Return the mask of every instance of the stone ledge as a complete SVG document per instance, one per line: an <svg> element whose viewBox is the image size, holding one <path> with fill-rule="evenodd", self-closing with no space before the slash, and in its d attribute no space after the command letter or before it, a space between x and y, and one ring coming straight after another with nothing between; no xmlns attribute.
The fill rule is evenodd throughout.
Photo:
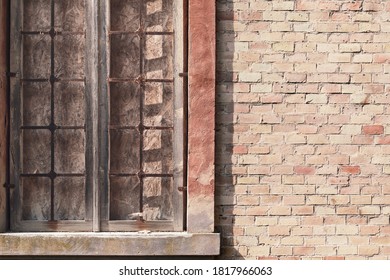
<svg viewBox="0 0 390 280"><path fill-rule="evenodd" d="M197 234L183 233L89 233L6 233L0 234L0 256L91 256L195 256L206 256L219 255L220 251L220 235L217 233L201 233Z"/></svg>

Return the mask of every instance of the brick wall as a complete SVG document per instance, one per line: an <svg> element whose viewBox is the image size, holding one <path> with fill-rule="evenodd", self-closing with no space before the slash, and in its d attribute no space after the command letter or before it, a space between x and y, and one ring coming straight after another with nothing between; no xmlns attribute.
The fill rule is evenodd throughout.
<svg viewBox="0 0 390 280"><path fill-rule="evenodd" d="M277 258L282 259L390 259L390 105L390 1L299 0L295 1L233 0L217 0L217 73L216 198L216 214L217 228L222 234L222 258L247 259Z"/></svg>

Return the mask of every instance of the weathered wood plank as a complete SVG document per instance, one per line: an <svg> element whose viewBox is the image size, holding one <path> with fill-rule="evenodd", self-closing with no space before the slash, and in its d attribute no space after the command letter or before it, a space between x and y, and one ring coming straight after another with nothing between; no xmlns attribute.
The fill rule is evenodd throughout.
<svg viewBox="0 0 390 280"><path fill-rule="evenodd" d="M139 212L139 205L140 201L139 194L140 182L137 176L123 176L119 177L111 177L110 180L110 213L109 220L132 220L138 218L134 213Z"/></svg>
<svg viewBox="0 0 390 280"><path fill-rule="evenodd" d="M11 192L10 203L11 219L10 224L11 230L18 231L18 223L22 218L22 196L20 191L19 174L21 170L20 145L20 133L19 129L21 124L21 116L20 112L21 100L21 85L20 81L22 70L21 65L23 64L21 56L21 34L20 32L23 19L22 20L23 13L21 12L22 4L22 0L18 0L14 1L11 1L10 42L10 54L12 54L10 58L10 71L17 74L15 78L11 79L10 84L10 148L10 181L16 186Z"/></svg>
<svg viewBox="0 0 390 280"><path fill-rule="evenodd" d="M173 148L174 170L173 197L172 201L173 205L173 211L174 231L184 231L184 207L183 200L184 196L183 192L185 192L184 188L187 184L187 180L184 177L184 171L186 164L184 161L184 145L184 141L186 141L186 133L184 123L184 104L188 103L183 99L186 95L183 78L186 77L180 77L180 73L186 72L184 59L187 59L184 48L186 44L185 40L187 30L184 30L185 26L185 18L187 6L185 6L187 1L174 1L173 6L173 23L175 32L174 39L174 125Z"/></svg>
<svg viewBox="0 0 390 280"><path fill-rule="evenodd" d="M7 46L6 42L7 28L7 0L0 0L0 232L5 232L7 226L6 195L6 191L3 187L6 181L7 139L7 128L8 124L7 115L7 97L6 99L7 91L7 79L6 75L7 65L6 51Z"/></svg>
<svg viewBox="0 0 390 280"><path fill-rule="evenodd" d="M107 33L109 30L109 9L110 1L99 1L100 20L99 29L99 55L100 59L99 76L99 100L100 104L99 111L99 155L100 159L99 164L99 170L100 212L99 214L100 222L109 220L109 179L108 175L109 163L108 156L109 158L109 135L108 131L109 113L109 95L110 89L108 81L108 72L109 66L108 62L109 52L109 42ZM121 113L118 113L118 119L122 119Z"/></svg>
<svg viewBox="0 0 390 280"><path fill-rule="evenodd" d="M87 149L86 162L88 163L87 172L87 185L92 191L88 194L92 194L92 205L87 205L92 207L92 211L93 231L100 231L100 201L99 178L99 147L98 149L99 139L98 123L99 115L99 52L97 47L99 44L99 12L99 0L91 0L86 2L86 57L88 57L86 65L86 92L87 110L86 133Z"/></svg>

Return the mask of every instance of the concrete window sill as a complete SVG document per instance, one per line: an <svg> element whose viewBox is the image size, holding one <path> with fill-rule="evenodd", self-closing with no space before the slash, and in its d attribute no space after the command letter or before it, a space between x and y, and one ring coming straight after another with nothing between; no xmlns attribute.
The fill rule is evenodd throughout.
<svg viewBox="0 0 390 280"><path fill-rule="evenodd" d="M218 233L117 233L113 232L109 233L92 233L4 233L0 234L0 256L42 256L46 255L59 256L156 256L175 256L179 255L184 256L207 256L218 255L220 251L220 237Z"/></svg>

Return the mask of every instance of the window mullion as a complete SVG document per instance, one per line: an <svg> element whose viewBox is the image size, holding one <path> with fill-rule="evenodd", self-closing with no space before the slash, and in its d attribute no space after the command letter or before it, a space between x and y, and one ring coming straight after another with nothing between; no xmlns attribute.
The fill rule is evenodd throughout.
<svg viewBox="0 0 390 280"><path fill-rule="evenodd" d="M99 7L97 16L98 18L98 41L95 47L98 48L100 63L98 68L99 83L98 81L99 93L98 97L99 101L99 110L97 118L99 122L98 126L99 132L98 131L99 159L99 185L98 189L99 193L99 200L95 202L100 203L95 207L98 207L100 212L98 216L100 225L100 230L104 231L104 225L109 219L109 200L108 177L109 155L108 151L109 143L109 130L108 126L109 122L109 88L108 83L109 61L108 59L109 55L109 39L107 31L109 28L109 12L110 0L102 0L97 4Z"/></svg>
<svg viewBox="0 0 390 280"><path fill-rule="evenodd" d="M98 48L99 44L99 0L90 0L85 2L86 8L86 92L86 98L87 110L86 119L87 149L86 153L87 171L87 188L91 191L92 199L92 205L88 205L92 208L92 230L96 232L100 230L100 200L99 177L99 121L99 92L101 92L99 88L99 52Z"/></svg>
<svg viewBox="0 0 390 280"><path fill-rule="evenodd" d="M186 71L184 62L186 58L185 54L186 36L186 30L184 30L186 18L187 1L174 1L173 13L174 27L174 110L174 137L173 141L174 173L173 202L173 211L174 231L182 231L184 228L184 213L185 215L183 199L186 192L185 167L185 161L184 156L186 153L184 146L187 137L184 124L186 92L187 83L186 81L187 77L179 74Z"/></svg>
<svg viewBox="0 0 390 280"><path fill-rule="evenodd" d="M11 79L10 84L11 91L10 98L10 102L15 108L10 109L10 139L11 137L10 146L10 153L11 157L10 164L10 175L11 181L15 186L19 186L20 160L20 152L19 148L20 138L19 132L20 122L20 114L18 106L20 106L20 93L21 86L19 77L16 79ZM17 1L12 1L11 6L10 39L10 52L12 55L10 59L10 71L12 72L21 74L21 57L22 53L21 46L21 35L19 31L21 28L21 19L22 15L21 10L21 0ZM10 206L11 218L10 225L12 230L20 227L19 222L22 216L21 206L22 206L20 195L20 188L15 188L10 195L14 202Z"/></svg>

